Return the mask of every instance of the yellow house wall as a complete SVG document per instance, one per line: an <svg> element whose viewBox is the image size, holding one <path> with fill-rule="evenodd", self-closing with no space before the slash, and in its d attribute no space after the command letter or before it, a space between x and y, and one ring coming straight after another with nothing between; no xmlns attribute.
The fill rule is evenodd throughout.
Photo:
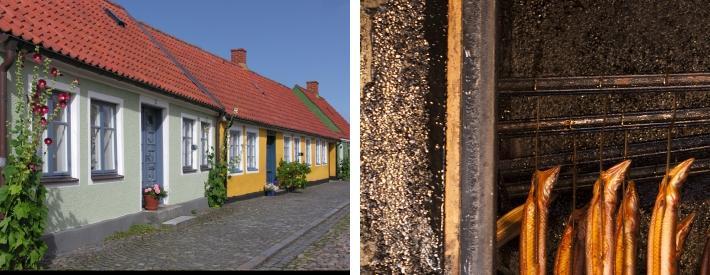
<svg viewBox="0 0 710 275"><path fill-rule="evenodd" d="M266 182L266 153L267 129L260 128L234 123L242 128L243 144L246 144L246 134L247 128L253 129L257 128L259 132L258 142L259 146L258 151L259 158L258 162L259 168L258 172L246 172L246 147L242 148L243 160L243 168L244 172L234 174L230 173L227 182L227 193L228 197L238 196L263 191L263 187ZM301 151L305 153L301 160L305 162L306 140L307 138L311 140L311 149L310 147L312 161L311 172L307 176L307 181L314 181L327 179L331 176L336 175L336 156L334 143L328 142L328 165L316 165L316 138L300 135L291 135L300 137L300 143ZM276 167L284 157L284 132L275 132L275 145ZM219 145L222 146L226 124L220 122L219 133ZM291 156L295 156L294 151Z"/></svg>
<svg viewBox="0 0 710 275"><path fill-rule="evenodd" d="M242 153L243 157L242 168L244 172L234 174L230 173L227 182L227 193L228 197L238 196L263 191L264 184L266 183L266 147L267 133L266 129L240 125L239 126L242 130L242 136L243 144L246 144L246 140L247 128L252 129L257 128L259 133L258 142L258 171L254 172L248 171L246 169L246 147L242 148Z"/></svg>
<svg viewBox="0 0 710 275"><path fill-rule="evenodd" d="M328 163L330 176L335 176L336 174L336 166L337 162L336 155L335 143L328 143L328 153L329 157L328 158L329 162Z"/></svg>

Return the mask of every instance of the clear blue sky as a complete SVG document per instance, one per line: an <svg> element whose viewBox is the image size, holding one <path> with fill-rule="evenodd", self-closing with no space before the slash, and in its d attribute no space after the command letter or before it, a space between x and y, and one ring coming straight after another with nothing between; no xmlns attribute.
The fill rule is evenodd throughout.
<svg viewBox="0 0 710 275"><path fill-rule="evenodd" d="M247 52L247 62L250 69L292 88L296 84L305 86L306 81L315 80L319 82L320 95L325 98L349 121L349 0L260 0L256 1L234 0L204 0L200 1L188 0L112 0L128 10L134 18L226 59L230 60L230 48L245 48Z"/></svg>

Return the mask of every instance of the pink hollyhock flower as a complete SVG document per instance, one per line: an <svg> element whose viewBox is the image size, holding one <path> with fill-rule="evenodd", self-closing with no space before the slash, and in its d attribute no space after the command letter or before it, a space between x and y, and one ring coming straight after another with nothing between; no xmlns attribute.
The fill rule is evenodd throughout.
<svg viewBox="0 0 710 275"><path fill-rule="evenodd" d="M67 102L64 100L65 101L60 101L59 103L59 107L63 109L67 106Z"/></svg>
<svg viewBox="0 0 710 275"><path fill-rule="evenodd" d="M40 122L42 126L46 126L48 123L46 119L47 118L42 117L40 120Z"/></svg>
<svg viewBox="0 0 710 275"><path fill-rule="evenodd" d="M32 58L35 63L41 64L42 62L42 56L38 53L34 53Z"/></svg>
<svg viewBox="0 0 710 275"><path fill-rule="evenodd" d="M32 163L31 163L27 165L27 168L32 171L35 172L36 170L36 165Z"/></svg>
<svg viewBox="0 0 710 275"><path fill-rule="evenodd" d="M47 84L45 80L44 79L40 79L39 81L38 79L37 87L39 90L43 90L45 89Z"/></svg>
<svg viewBox="0 0 710 275"><path fill-rule="evenodd" d="M52 67L54 68L51 68L50 73L53 77L57 77L57 76L61 75L61 74L57 68L56 67Z"/></svg>
<svg viewBox="0 0 710 275"><path fill-rule="evenodd" d="M51 145L53 142L54 141L50 138L46 138L45 137L44 142L46 145Z"/></svg>
<svg viewBox="0 0 710 275"><path fill-rule="evenodd" d="M41 106L41 114L44 115L48 113L49 111L49 110L48 106L44 105L45 106Z"/></svg>

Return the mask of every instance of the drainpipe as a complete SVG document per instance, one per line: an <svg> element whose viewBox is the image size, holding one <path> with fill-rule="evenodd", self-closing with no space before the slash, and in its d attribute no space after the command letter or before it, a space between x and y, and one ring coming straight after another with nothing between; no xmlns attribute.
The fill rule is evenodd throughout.
<svg viewBox="0 0 710 275"><path fill-rule="evenodd" d="M7 127L7 113L9 109L8 103L7 71L14 62L17 55L17 41L13 40L8 41L9 35L3 33L0 37L0 43L4 44L5 53L3 61L0 65L0 175L2 170L5 167L8 153L8 142L7 138L8 134ZM3 186L5 182L4 176L0 176L0 186Z"/></svg>

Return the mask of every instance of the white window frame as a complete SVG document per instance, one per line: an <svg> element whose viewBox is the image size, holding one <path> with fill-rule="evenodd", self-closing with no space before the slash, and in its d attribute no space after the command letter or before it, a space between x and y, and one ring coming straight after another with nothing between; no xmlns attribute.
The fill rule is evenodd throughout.
<svg viewBox="0 0 710 275"><path fill-rule="evenodd" d="M124 127L123 120L123 113L124 100L121 98L90 90L88 92L88 109L91 106L92 100L96 100L116 104L115 124L116 122L115 128L116 134L115 138L117 143L116 149L117 167L116 166L117 175L124 175L124 147L123 140L124 142L123 127ZM87 177L90 185L97 184L103 184L113 182L123 182L125 179L109 180L103 180L96 182L93 181L91 177L92 172L89 166ZM90 163L91 157L91 142L89 141L86 145L86 154ZM90 138L92 127L89 117L86 121L87 134L88 132ZM91 116L87 112L86 117Z"/></svg>
<svg viewBox="0 0 710 275"><path fill-rule="evenodd" d="M246 170L245 157L245 151L244 153L245 145L245 133L243 125L233 125L228 131L228 146L227 150L228 170L230 175L240 175L244 174ZM230 149L232 146L232 131L239 131L239 142L238 149L240 156L239 166L240 170L238 171L232 171L230 162L232 158L232 153Z"/></svg>
<svg viewBox="0 0 710 275"><path fill-rule="evenodd" d="M301 138L297 136L294 136L293 139L293 144L294 150L293 148L294 154L294 161L299 163L302 162L301 159L300 155L301 151L300 149L301 143Z"/></svg>
<svg viewBox="0 0 710 275"><path fill-rule="evenodd" d="M246 166L244 170L248 173L258 173L260 170L260 157L259 159L260 153L260 132L258 128L250 127L246 127L245 136L245 146L247 150L245 150L245 158L247 161L245 162ZM250 133L255 134L254 154L255 154L254 158L255 164L255 170L250 170L248 159L248 134Z"/></svg>
<svg viewBox="0 0 710 275"><path fill-rule="evenodd" d="M71 101L67 107L70 113L69 122L70 126L69 131L69 140L70 138L69 148L72 148L69 154L70 167L69 176L76 179L80 179L80 166L81 166L79 157L80 147L79 143L80 139L79 132L81 127L80 122L81 113L80 112L80 91L79 87L73 87L69 84L58 80L51 80L46 82L48 87L70 93L71 95ZM24 76L27 81L27 95L31 94L32 87L36 82L33 75L28 73ZM78 181L77 183L65 184L50 184L45 187L52 188L79 186ZM43 159L47 156L43 154ZM90 170L89 172L89 179L90 177Z"/></svg>
<svg viewBox="0 0 710 275"><path fill-rule="evenodd" d="M209 163L209 159L207 154L206 153L203 159L202 153L204 152L209 153L209 151L204 150L208 150L214 146L213 143L214 138L213 133L213 129L214 129L212 121L205 119L200 119L199 123L200 123L200 159L200 169L204 172L208 172L208 170L212 168ZM202 138L202 129L203 131L202 124L208 124L207 143L207 147L209 148L203 148L201 140ZM205 160L207 162L206 167L207 169L202 170L202 164Z"/></svg>
<svg viewBox="0 0 710 275"><path fill-rule="evenodd" d="M316 166L320 166L321 164L321 156L320 158L321 150L322 150L321 143L320 139L316 139L315 157L316 161Z"/></svg>
<svg viewBox="0 0 710 275"><path fill-rule="evenodd" d="M311 143L311 139L309 138L305 138L305 147L306 151L305 156L305 162L308 166L312 166L313 163L312 162Z"/></svg>
<svg viewBox="0 0 710 275"><path fill-rule="evenodd" d="M283 160L286 162L292 162L293 160L293 148L292 144L293 142L293 138L291 135L285 134L283 136L283 144L284 142L283 149L284 153ZM287 139L288 137L288 141L287 143Z"/></svg>
<svg viewBox="0 0 710 275"><path fill-rule="evenodd" d="M181 113L180 124L181 125L180 130L181 164L180 167L181 174L194 174L199 169L198 165L199 161L198 155L199 149L199 145L196 144L196 137L199 137L199 134L197 125L199 125L200 121L198 117L194 115L185 113ZM193 121L192 127L190 130L192 134L192 142L191 147L195 144L198 148L198 150L191 150L191 157L192 159L190 168L196 171L185 173L184 168L188 166L184 166L184 157L185 155L183 143L184 129L184 119L189 119Z"/></svg>
<svg viewBox="0 0 710 275"><path fill-rule="evenodd" d="M327 140L323 140L323 161L323 165L327 166L328 164L328 156L329 152L328 148L328 144Z"/></svg>

